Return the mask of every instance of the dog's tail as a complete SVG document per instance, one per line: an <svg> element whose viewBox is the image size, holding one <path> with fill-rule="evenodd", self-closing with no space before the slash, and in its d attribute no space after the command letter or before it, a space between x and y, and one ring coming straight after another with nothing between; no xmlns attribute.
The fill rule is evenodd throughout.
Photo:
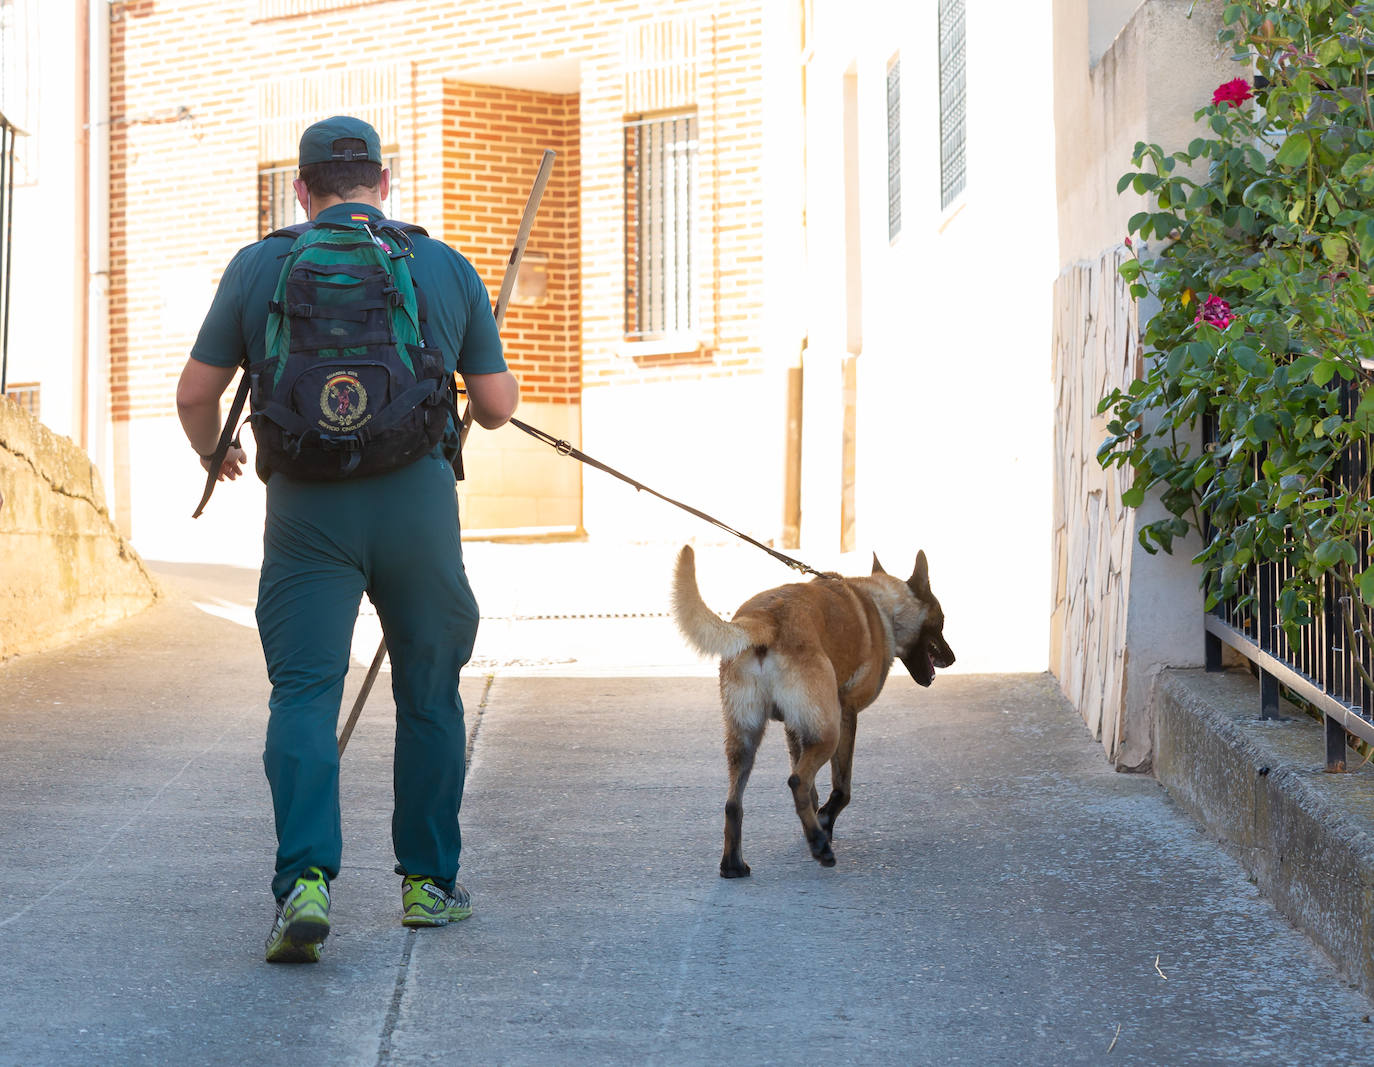
<svg viewBox="0 0 1374 1067"><path fill-rule="evenodd" d="M680 630L690 645L705 655L726 658L734 657L750 647L755 643L749 632L739 624L723 620L704 603L696 583L694 553L690 546L684 546L678 556L675 569L672 602L674 618Z"/></svg>

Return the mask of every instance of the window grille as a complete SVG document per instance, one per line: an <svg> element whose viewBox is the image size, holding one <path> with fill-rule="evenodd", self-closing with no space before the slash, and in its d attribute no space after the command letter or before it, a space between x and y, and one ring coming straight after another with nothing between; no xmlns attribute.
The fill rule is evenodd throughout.
<svg viewBox="0 0 1374 1067"><path fill-rule="evenodd" d="M967 108L965 40L965 0L940 0L939 11L940 112L941 207L948 207L966 186L966 116Z"/></svg>
<svg viewBox="0 0 1374 1067"><path fill-rule="evenodd" d="M626 339L652 340L692 331L697 325L693 308L692 265L693 201L698 144L695 114L626 121L625 128L626 185L625 189Z"/></svg>
<svg viewBox="0 0 1374 1067"><path fill-rule="evenodd" d="M294 165L283 165L259 169L258 197L259 213L259 237L263 237L275 230L308 220L296 197L293 182L299 169ZM398 160L396 156L384 157L383 165L390 171L390 187L382 208L387 218L394 218L398 200Z"/></svg>
<svg viewBox="0 0 1374 1067"><path fill-rule="evenodd" d="M895 240L901 229L901 165L900 142L900 61L894 61L888 71L887 78L888 200L889 241Z"/></svg>

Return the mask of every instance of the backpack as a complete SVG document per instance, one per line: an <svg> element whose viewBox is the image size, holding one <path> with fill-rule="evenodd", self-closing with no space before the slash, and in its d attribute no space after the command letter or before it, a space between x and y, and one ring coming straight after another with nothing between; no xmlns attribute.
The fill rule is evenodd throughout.
<svg viewBox="0 0 1374 1067"><path fill-rule="evenodd" d="M318 222L292 227L268 236L294 236L269 307L264 360L248 367L251 403L250 421L257 444L257 470L265 480L273 470L301 480L327 481L377 474L403 467L429 453L458 420L454 376L446 371L441 353L423 343L421 301L408 268L412 245L407 233L424 230L392 222L371 223L360 217L350 222Z"/></svg>

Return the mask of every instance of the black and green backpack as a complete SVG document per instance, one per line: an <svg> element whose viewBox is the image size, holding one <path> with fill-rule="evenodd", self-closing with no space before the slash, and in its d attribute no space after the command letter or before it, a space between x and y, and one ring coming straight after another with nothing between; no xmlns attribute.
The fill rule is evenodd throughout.
<svg viewBox="0 0 1374 1067"><path fill-rule="evenodd" d="M266 321L265 359L246 367L211 461L204 492L193 518L201 515L216 484L219 468L230 445L237 444L238 417L251 393L251 423L257 444L255 469L264 481L274 470L301 480L326 481L376 474L400 468L428 454L458 422L454 376L445 370L441 352L424 345L425 296L410 276L411 234L427 234L421 227L389 221L374 223L362 217L348 222L307 222L272 232L267 238L292 237ZM459 481L464 477L455 434L450 462Z"/></svg>
<svg viewBox="0 0 1374 1067"><path fill-rule="evenodd" d="M349 222L316 222L276 232L296 237L285 259L266 325L265 359L249 367L252 427L257 444L257 468L263 478L275 470L294 478L323 481L359 477L398 469L428 454L458 420L454 379L445 369L441 352L424 345L420 301L408 267L411 245L407 232L425 232L417 227L360 219Z"/></svg>

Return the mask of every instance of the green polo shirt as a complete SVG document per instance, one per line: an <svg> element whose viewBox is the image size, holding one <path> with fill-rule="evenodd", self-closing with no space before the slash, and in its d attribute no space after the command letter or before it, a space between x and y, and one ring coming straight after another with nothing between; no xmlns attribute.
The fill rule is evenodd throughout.
<svg viewBox="0 0 1374 1067"><path fill-rule="evenodd" d="M464 374L500 373L507 369L486 286L468 260L441 241L413 234L414 250L410 265L412 277L425 294L428 311L423 333L427 346L441 349L448 370ZM291 237L263 239L238 251L227 266L190 355L199 361L219 368L258 362L265 358L265 334L269 300L273 299ZM367 205L348 203L330 206L317 214L318 221L349 221L352 215L365 212L374 222L385 218L379 210Z"/></svg>

